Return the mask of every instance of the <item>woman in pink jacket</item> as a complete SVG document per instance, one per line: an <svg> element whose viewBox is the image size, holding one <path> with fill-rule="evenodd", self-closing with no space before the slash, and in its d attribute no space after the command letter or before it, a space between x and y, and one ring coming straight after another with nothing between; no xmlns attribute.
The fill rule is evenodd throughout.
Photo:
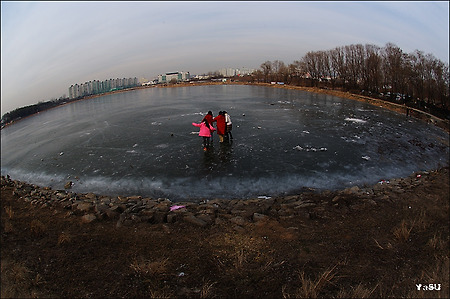
<svg viewBox="0 0 450 299"><path fill-rule="evenodd" d="M200 128L199 136L203 137L203 144L204 150L205 152L208 148L210 144L210 141L211 133L216 130L214 127L210 126L209 122L205 119L204 118L200 124L198 124L193 122L192 125Z"/></svg>

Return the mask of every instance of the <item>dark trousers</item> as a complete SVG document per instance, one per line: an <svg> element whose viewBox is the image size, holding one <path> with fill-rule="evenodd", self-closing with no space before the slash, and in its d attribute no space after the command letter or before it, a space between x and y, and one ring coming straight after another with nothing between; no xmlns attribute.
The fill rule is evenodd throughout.
<svg viewBox="0 0 450 299"><path fill-rule="evenodd" d="M205 147L209 147L210 143L210 137L203 137L203 146Z"/></svg>
<svg viewBox="0 0 450 299"><path fill-rule="evenodd" d="M232 124L228 125L227 124L226 131L226 137L230 139L233 139L232 133L231 132L232 128Z"/></svg>

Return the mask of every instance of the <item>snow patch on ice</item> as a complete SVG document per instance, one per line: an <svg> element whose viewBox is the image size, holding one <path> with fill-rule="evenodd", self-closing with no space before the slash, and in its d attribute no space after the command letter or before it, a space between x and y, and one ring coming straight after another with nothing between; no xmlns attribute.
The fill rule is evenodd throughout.
<svg viewBox="0 0 450 299"><path fill-rule="evenodd" d="M357 123L366 123L367 121L361 119L355 118L346 118L343 120Z"/></svg>
<svg viewBox="0 0 450 299"><path fill-rule="evenodd" d="M204 112L195 112L193 113L182 114L179 116L183 117L188 116L201 115L205 115L208 113Z"/></svg>
<svg viewBox="0 0 450 299"><path fill-rule="evenodd" d="M318 148L307 146L304 148L299 145L296 146L292 148L299 151L313 152L322 151L326 151L329 150L325 147L322 147Z"/></svg>

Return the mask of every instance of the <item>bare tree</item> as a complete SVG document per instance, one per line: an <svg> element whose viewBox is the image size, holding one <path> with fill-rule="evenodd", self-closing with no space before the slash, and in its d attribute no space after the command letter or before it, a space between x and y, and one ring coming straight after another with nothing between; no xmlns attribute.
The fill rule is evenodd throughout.
<svg viewBox="0 0 450 299"><path fill-rule="evenodd" d="M435 78L436 92L436 99L438 100L438 104L443 108L448 108L450 103L449 102L449 88L450 90L449 81L449 68L448 64L444 64L442 61L436 60L436 61L433 73Z"/></svg>
<svg viewBox="0 0 450 299"><path fill-rule="evenodd" d="M425 57L425 71L424 75L425 83L425 93L426 101L430 103L435 104L435 84L435 77L434 70L435 72L437 62L435 58L432 54L427 54Z"/></svg>
<svg viewBox="0 0 450 299"><path fill-rule="evenodd" d="M272 62L270 61L266 61L260 66L264 75L264 82L269 82L270 77L272 74Z"/></svg>
<svg viewBox="0 0 450 299"><path fill-rule="evenodd" d="M363 68L363 88L368 91L378 93L381 87L382 77L381 67L382 65L382 60L380 54L380 47L374 45L367 44L365 47L365 64Z"/></svg>
<svg viewBox="0 0 450 299"><path fill-rule="evenodd" d="M288 69L284 62L283 61L275 60L272 64L274 77L275 81L281 81L285 82L287 80L288 76Z"/></svg>
<svg viewBox="0 0 450 299"><path fill-rule="evenodd" d="M319 64L320 63L319 59L319 55L315 52L308 52L302 59L301 64L302 62L302 68L306 75L312 80L312 84L313 86L317 86L319 80L321 75L320 73Z"/></svg>
<svg viewBox="0 0 450 299"><path fill-rule="evenodd" d="M448 110L450 107L450 72L449 65L447 62L446 64L442 63L443 64L443 68L442 85L443 92L442 93L442 107Z"/></svg>
<svg viewBox="0 0 450 299"><path fill-rule="evenodd" d="M260 70L259 69L255 71L250 75L255 78L256 82L259 82L264 81L264 73Z"/></svg>
<svg viewBox="0 0 450 299"><path fill-rule="evenodd" d="M341 86L345 86L345 82L346 82L348 77L345 56L343 47L338 47L330 51L331 67L336 80L340 80L341 84Z"/></svg>
<svg viewBox="0 0 450 299"><path fill-rule="evenodd" d="M355 89L359 88L359 84L362 78L362 71L364 64L364 47L360 44L355 45L344 46L344 51L346 59L346 65L348 72L348 77L349 85L350 89Z"/></svg>
<svg viewBox="0 0 450 299"><path fill-rule="evenodd" d="M287 66L288 78L286 81L288 84L295 84L299 85L301 80L302 74L303 76L302 69L302 64L300 61L296 60L295 61Z"/></svg>
<svg viewBox="0 0 450 299"><path fill-rule="evenodd" d="M415 98L413 99L418 99L422 100L424 98L425 82L424 71L425 73L425 56L422 51L417 50L407 56L407 63L409 71L409 80L410 84L408 86L408 92Z"/></svg>
<svg viewBox="0 0 450 299"><path fill-rule="evenodd" d="M331 63L329 55L327 51L319 51L318 53L317 51L318 60L318 64L319 80L328 82L328 79L330 79L332 70L331 69Z"/></svg>
<svg viewBox="0 0 450 299"><path fill-rule="evenodd" d="M388 43L383 50L383 62L385 77L385 83L383 87L393 93L399 92L402 84L402 78L404 74L403 70L404 62L404 55L402 50L398 47L392 43Z"/></svg>

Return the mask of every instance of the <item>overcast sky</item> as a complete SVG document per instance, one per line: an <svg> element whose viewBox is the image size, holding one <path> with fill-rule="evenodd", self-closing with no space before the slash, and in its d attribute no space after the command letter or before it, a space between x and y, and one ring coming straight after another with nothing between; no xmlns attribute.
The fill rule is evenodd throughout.
<svg viewBox="0 0 450 299"><path fill-rule="evenodd" d="M16 108L67 95L69 86L76 83L113 78L134 77L152 79L159 74L172 71L188 71L192 74L201 74L227 67L246 67L258 69L264 61L280 60L288 64L301 59L308 51L325 50L352 44L373 44L383 47L390 41L409 54L417 49L431 54L448 64L449 58L449 1L399 2L305 2L301 1L275 2L164 2L15 2L1 1L1 115Z"/></svg>

